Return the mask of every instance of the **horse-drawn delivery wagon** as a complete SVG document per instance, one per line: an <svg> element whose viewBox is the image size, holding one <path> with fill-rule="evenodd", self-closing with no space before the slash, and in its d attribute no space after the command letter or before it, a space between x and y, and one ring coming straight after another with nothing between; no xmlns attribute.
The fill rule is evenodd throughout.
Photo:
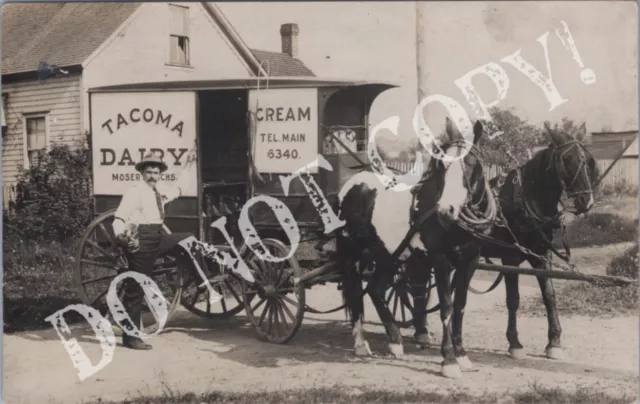
<svg viewBox="0 0 640 404"><path fill-rule="evenodd" d="M127 270L127 262L115 240L112 228L115 210L124 191L140 178L133 167L147 151L156 151L170 167L162 176L162 181L176 181L189 155L194 155L196 163L189 168L193 180L180 198L166 207L165 232L191 232L201 241L222 250L236 249L252 271L267 273L267 277L258 277L255 285L246 284L237 274L227 271L211 285L224 298L215 305L210 304L209 289L202 290L196 286L203 281L195 274L177 267L169 257L160 258L152 277L169 303L170 316L180 304L195 314L211 318L232 316L246 309L260 336L270 341L285 342L293 336L301 323L305 308L305 285L292 285L292 279L306 272L293 254L283 264L261 260L244 241L237 225L243 206L255 196L267 196L281 200L291 214L302 235L300 243L323 239L325 226L304 181L299 178L282 179L305 168L330 204L334 201L342 184L354 171L358 158L364 159L368 130L368 116L372 103L380 93L395 86L385 83L295 78L254 78L233 80L146 83L95 88L90 90L91 143L93 159L93 188L96 217L87 229L78 252L75 275L79 295L85 303L107 312L106 296L110 283L117 274ZM250 220L266 247L277 257L289 256L291 242L271 207L259 202L246 207ZM226 226L211 226L220 218L226 218ZM341 147L349 147L351 154L338 155ZM145 329L152 329L158 324L152 321ZM218 265L212 259L202 265ZM316 163L319 154L325 162ZM234 239L232 244L225 231Z"/></svg>
<svg viewBox="0 0 640 404"><path fill-rule="evenodd" d="M180 268L168 257L159 258L152 276L169 304L169 316L181 305L195 314L210 318L224 318L246 311L260 338L271 342L284 343L296 335L306 311L325 314L339 310L344 306L321 312L305 304L305 290L315 285L343 281L331 254L318 253L319 259L298 260L294 252L304 242L326 243L331 225L319 212L331 209L343 184L367 162L368 118L371 105L378 95L395 86L384 83L293 78L251 79L146 83L90 89L91 144L93 156L93 189L97 216L87 229L77 255L75 276L79 294L84 302L107 313L106 297L111 281L129 267L115 239L112 227L115 209L124 191L139 178L133 168L146 152L154 150L162 155L169 168L161 179L175 182L189 156L195 156L196 164L189 166L188 175L195 179L181 197L166 207L165 232L191 232L203 243L221 251L235 251L252 273L254 281L250 282L206 256L199 263L220 274L209 279L212 289L201 289L202 278L195 271ZM405 327L412 324L412 293L403 262L399 260L397 275L385 298L398 324ZM549 271L480 264L480 269L574 279L592 280L596 277L561 271ZM433 278L429 278L422 297L428 300L434 288ZM147 323L143 325L147 332L157 327L157 320ZM223 298L212 305L211 290ZM263 258L265 252L277 258L277 263ZM375 268L365 265L365 278ZM255 231L258 237L246 237Z"/></svg>

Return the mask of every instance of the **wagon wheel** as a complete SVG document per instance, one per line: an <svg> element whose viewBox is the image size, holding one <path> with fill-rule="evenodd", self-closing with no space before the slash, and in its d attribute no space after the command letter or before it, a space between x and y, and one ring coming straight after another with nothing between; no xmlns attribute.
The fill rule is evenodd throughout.
<svg viewBox="0 0 640 404"><path fill-rule="evenodd" d="M217 303L211 306L209 288L199 289L197 286L203 282L202 277L193 270L186 279L183 289L181 304L190 312L199 316L214 319L229 318L241 312L245 307L242 295L242 284L239 276L232 272L227 268L222 268L228 272L223 273L219 265L215 260L208 259L206 263L200 260L200 266L204 267L206 264L212 273L222 273L219 282L211 281L212 289L224 298ZM217 246L218 249L225 249L225 247Z"/></svg>
<svg viewBox="0 0 640 404"><path fill-rule="evenodd" d="M395 276L394 282L391 286L385 293L385 302L390 309L398 326L402 328L408 328L413 326L413 297L411 293L411 284L404 271ZM437 291L435 288L435 279L432 273L426 286L426 293L425 298L427 302L427 306L426 313L429 314L439 310L439 302L430 307L433 297L437 298Z"/></svg>
<svg viewBox="0 0 640 404"><path fill-rule="evenodd" d="M294 287L293 280L294 276L300 277L303 273L296 258L292 257L282 262L273 262L262 260L251 250L247 249L245 256L245 261L255 279L255 283L250 283L243 279L242 281L245 309L261 340L281 344L288 342L297 332L302 323L304 315L305 299L305 287L301 283ZM290 250L280 241L276 239L264 239L263 244L274 257L286 257ZM257 295L257 300L252 306L251 301Z"/></svg>
<svg viewBox="0 0 640 404"><path fill-rule="evenodd" d="M127 259L124 254L122 247L116 244L115 234L112 225L116 210L111 210L102 214L91 222L82 239L75 258L74 278L77 291L83 303L96 309L107 319L112 319L107 303L106 298L112 280L119 274L129 270ZM182 271L175 265L175 260L166 256L158 258L151 276L158 286L168 303L168 322L175 311L182 292ZM156 331L159 325L153 314L149 311L145 301L145 308L142 315L140 330L146 333L152 333ZM123 297L123 281L117 287L119 299ZM170 234L169 229L163 226L164 234Z"/></svg>

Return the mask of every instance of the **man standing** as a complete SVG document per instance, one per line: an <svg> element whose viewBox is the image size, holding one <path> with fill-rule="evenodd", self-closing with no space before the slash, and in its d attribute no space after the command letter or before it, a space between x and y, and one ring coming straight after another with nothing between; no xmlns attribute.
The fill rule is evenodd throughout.
<svg viewBox="0 0 640 404"><path fill-rule="evenodd" d="M185 253L178 244L182 240L193 235L188 233L163 234L162 229L164 218L164 205L176 199L182 195L190 180L188 169L193 161L188 161L175 185L171 185L160 182L160 175L167 170L167 166L157 154L150 153L134 166L142 174L142 181L132 187L124 194L115 214L113 225L114 232L119 242L128 247L127 257L129 264L129 269L150 276L157 258L166 254L176 252L176 257L184 263ZM143 306L144 292L135 280L129 278L124 281L125 293L123 304L127 307L134 326L139 327ZM140 338L130 336L123 331L123 345L130 348L147 350L153 348L148 344L144 343ZM126 230L129 225L137 226L137 237ZM190 260L186 260L187 264L191 264Z"/></svg>

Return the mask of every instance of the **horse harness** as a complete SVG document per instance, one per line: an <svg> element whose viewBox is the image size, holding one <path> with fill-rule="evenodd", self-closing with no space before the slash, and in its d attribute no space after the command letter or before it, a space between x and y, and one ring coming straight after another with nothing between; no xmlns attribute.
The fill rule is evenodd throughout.
<svg viewBox="0 0 640 404"><path fill-rule="evenodd" d="M515 201L517 210L524 211L526 220L518 230L525 233L537 231L548 248L557 256L567 263L572 255L566 237L566 226L564 222L564 217L562 212L557 212L553 217L548 217L541 213L534 203L531 203L524 194L524 184L522 172L522 166L515 169L516 176L513 181L514 189L513 201ZM591 193L591 179L586 165L587 161L585 153L589 153L578 140L571 140L571 141L552 147L552 156L557 156L557 158L552 158L547 169L551 169L551 165L555 162L556 166L556 175L563 192L570 198L580 194ZM564 163L563 156L570 151L573 147L578 147L580 163L570 183L566 184L567 170ZM562 240L565 254L562 254L555 249L552 242L543 229L546 225L551 225L551 230L562 229ZM589 190L579 191L571 191L583 169L589 186ZM504 183L506 179L506 175L502 175L498 182L498 191ZM525 226L533 223L533 227ZM515 237L512 232L512 237Z"/></svg>

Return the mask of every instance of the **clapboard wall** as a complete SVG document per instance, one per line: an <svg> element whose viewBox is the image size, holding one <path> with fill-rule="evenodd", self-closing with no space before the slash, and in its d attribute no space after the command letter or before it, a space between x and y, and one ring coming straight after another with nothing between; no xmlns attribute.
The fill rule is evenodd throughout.
<svg viewBox="0 0 640 404"><path fill-rule="evenodd" d="M42 83L37 80L31 80L3 83L2 88L3 93L8 94L6 111L7 131L2 140L3 151L2 166L3 185L15 183L20 167L25 167L26 157L26 137L25 118L33 114L46 114L47 136L46 141L48 146L56 142L75 146L76 142L83 139L80 126L81 114L81 84L79 75L74 75L50 79Z"/></svg>

